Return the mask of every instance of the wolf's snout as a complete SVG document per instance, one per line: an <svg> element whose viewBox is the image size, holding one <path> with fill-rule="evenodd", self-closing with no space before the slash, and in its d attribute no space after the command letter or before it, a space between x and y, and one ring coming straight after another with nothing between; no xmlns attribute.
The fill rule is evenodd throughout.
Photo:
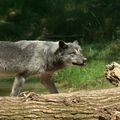
<svg viewBox="0 0 120 120"><path fill-rule="evenodd" d="M83 58L83 63L84 65L87 61L87 58Z"/></svg>
<svg viewBox="0 0 120 120"><path fill-rule="evenodd" d="M87 62L87 58L84 58L83 61L85 64Z"/></svg>

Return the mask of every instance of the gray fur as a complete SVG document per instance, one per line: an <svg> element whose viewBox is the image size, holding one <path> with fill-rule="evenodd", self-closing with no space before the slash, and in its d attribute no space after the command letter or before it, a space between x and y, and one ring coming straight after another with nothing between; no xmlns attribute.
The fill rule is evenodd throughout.
<svg viewBox="0 0 120 120"><path fill-rule="evenodd" d="M22 40L24 41L12 42L0 42L0 76L16 76L15 79L12 89L11 94L11 96L15 96L19 94L21 88L25 81L25 77L26 78L30 76L40 76L41 74L42 82L47 88L48 88L51 93L56 93L58 92L55 86L53 81L51 80L53 72L68 65L83 65L86 60L86 58L84 58L81 52L81 48L76 41L72 43L66 43L62 41L55 42L45 41L30 41Z"/></svg>

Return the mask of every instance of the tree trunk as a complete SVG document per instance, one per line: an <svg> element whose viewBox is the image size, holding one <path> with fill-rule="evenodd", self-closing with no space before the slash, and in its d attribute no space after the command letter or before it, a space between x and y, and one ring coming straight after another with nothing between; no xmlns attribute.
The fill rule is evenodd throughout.
<svg viewBox="0 0 120 120"><path fill-rule="evenodd" d="M53 94L49 95L38 95L34 93L31 93L27 92L22 94L18 97L0 97L0 120L49 120L120 120L120 89L118 88L112 88L110 89L99 90L87 91L82 91L70 93Z"/></svg>

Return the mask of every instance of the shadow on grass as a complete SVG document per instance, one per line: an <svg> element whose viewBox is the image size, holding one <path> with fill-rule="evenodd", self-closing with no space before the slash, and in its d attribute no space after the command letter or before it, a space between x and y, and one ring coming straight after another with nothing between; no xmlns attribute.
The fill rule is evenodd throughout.
<svg viewBox="0 0 120 120"><path fill-rule="evenodd" d="M21 92L25 91L29 91L39 93L45 93L48 91L43 87L45 86L41 85L40 80L39 78L33 78L35 77L29 79L28 78L23 86L22 90L21 91ZM9 96L11 91L14 80L14 78L0 78L0 96Z"/></svg>

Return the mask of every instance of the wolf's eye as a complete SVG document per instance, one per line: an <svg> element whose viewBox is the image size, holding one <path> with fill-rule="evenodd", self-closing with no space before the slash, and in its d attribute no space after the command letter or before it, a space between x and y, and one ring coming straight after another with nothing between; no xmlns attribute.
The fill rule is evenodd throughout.
<svg viewBox="0 0 120 120"><path fill-rule="evenodd" d="M74 52L70 53L72 54L76 54L75 50Z"/></svg>

